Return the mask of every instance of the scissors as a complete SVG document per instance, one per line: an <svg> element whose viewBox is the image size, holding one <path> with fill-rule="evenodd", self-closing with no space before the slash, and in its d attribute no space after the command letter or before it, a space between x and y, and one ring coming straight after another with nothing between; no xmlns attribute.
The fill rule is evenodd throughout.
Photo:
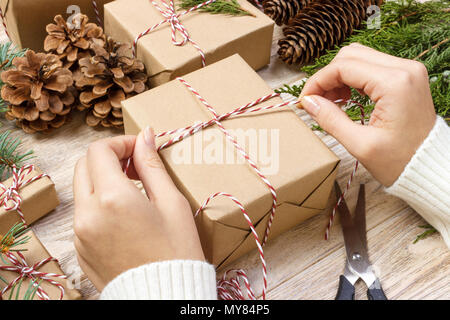
<svg viewBox="0 0 450 320"><path fill-rule="evenodd" d="M366 229L365 206L365 185L361 183L359 192L358 199L355 211L355 216L352 218L345 200L342 200L337 209L340 215L344 238L347 256L344 274L340 276L339 288L335 300L355 300L355 284L360 278L364 281L368 288L367 295L369 300L387 300L378 277L374 273L372 266L369 260L367 245ZM335 182L335 186L338 199L341 198L342 192L338 184Z"/></svg>

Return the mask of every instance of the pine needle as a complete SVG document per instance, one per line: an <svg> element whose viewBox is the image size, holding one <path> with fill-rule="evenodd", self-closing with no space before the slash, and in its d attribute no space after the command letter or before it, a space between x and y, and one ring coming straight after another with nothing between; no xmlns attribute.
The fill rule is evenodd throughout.
<svg viewBox="0 0 450 320"><path fill-rule="evenodd" d="M32 155L33 151L24 152L20 152L19 148L21 145L21 139L12 137L10 131L6 131L0 134L0 180L3 181L10 173L14 164L18 168L22 166L24 162L29 160L34 157Z"/></svg>
<svg viewBox="0 0 450 320"><path fill-rule="evenodd" d="M199 11L206 12L213 14L223 14L235 16L243 16L247 15L254 16L253 14L246 10L241 7L237 0L217 0L217 1L202 7L198 9ZM187 10L195 6L205 2L205 0L180 0L180 8Z"/></svg>
<svg viewBox="0 0 450 320"><path fill-rule="evenodd" d="M420 241L425 239L438 232L433 226L429 225L424 225L419 227L426 230L425 231L419 235L417 237L413 243L414 244L418 243Z"/></svg>

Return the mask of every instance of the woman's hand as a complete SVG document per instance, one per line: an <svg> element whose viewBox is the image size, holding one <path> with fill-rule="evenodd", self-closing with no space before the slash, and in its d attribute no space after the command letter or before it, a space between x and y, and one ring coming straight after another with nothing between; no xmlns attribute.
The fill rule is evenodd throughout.
<svg viewBox="0 0 450 320"><path fill-rule="evenodd" d="M329 65L318 72L308 80L300 97L301 105L321 126L326 131L332 135L371 172L373 176L385 186L390 186L397 180L412 157L431 131L436 121L436 115L429 86L429 80L426 68L422 63L390 56L359 44L353 44L343 48ZM369 96L377 104L370 118L370 126L363 126L353 122L347 116L333 101L340 99L348 100L350 96L350 86Z"/></svg>
<svg viewBox="0 0 450 320"><path fill-rule="evenodd" d="M178 259L205 260L190 207L187 201L174 185L156 151L154 133L148 128L138 136L124 136L102 140L94 143L90 146L86 157L81 158L76 167L74 181L75 215L74 223L76 248L79 262L81 267L100 292L115 277L129 269L153 262ZM131 179L141 179L148 197L142 194ZM133 162L127 176L123 171L124 163L133 155Z"/></svg>

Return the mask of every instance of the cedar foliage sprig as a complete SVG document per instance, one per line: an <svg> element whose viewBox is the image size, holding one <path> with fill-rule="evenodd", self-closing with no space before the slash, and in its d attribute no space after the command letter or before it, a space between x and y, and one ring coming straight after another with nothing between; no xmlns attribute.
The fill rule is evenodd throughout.
<svg viewBox="0 0 450 320"><path fill-rule="evenodd" d="M253 14L246 10L242 8L240 4L235 0L217 0L217 1L202 7L198 9L199 11L206 12L213 14L223 14L235 16L243 16L247 15L254 16ZM187 10L197 5L202 4L206 0L180 0L180 8Z"/></svg>
<svg viewBox="0 0 450 320"><path fill-rule="evenodd" d="M12 61L17 57L22 57L26 50L18 50L11 42L7 42L9 43L0 44L0 73L9 69L12 65ZM0 95L0 112L7 112L7 105ZM0 91L4 84L0 77Z"/></svg>
<svg viewBox="0 0 450 320"><path fill-rule="evenodd" d="M11 172L11 170L14 165L18 168L22 166L24 162L30 160L32 157L33 151L22 152L19 150L21 145L21 140L16 137L12 137L10 131L6 131L0 134L0 180L3 181Z"/></svg>

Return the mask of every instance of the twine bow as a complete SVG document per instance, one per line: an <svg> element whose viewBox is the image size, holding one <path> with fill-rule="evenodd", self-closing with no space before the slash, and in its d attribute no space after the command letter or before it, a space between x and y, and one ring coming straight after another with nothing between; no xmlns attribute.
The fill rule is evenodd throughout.
<svg viewBox="0 0 450 320"><path fill-rule="evenodd" d="M6 187L3 183L0 183L0 205L7 211L17 211L21 219L25 226L27 225L25 219L24 215L21 209L21 205L23 200L19 192L21 188L22 188L33 182L38 180L44 177L49 177L45 174L40 174L29 179L25 180L26 176L30 174L34 169L34 165L28 165L23 167L19 169L13 164L12 171L12 183L10 187Z"/></svg>
<svg viewBox="0 0 450 320"><path fill-rule="evenodd" d="M174 4L174 0L161 0L162 7L154 0L150 0L153 5L161 14L165 19L151 27L137 36L133 43L133 54L136 58L137 45L138 41L143 37L150 33L157 28L165 23L169 23L171 28L172 41L173 45L178 46L182 46L189 42L195 47L201 56L202 64L203 68L206 64L205 54L203 51L198 45L190 36L188 31L180 22L179 18L204 6L205 6L210 4L218 0L209 0L180 13L176 13L175 5ZM177 32L182 36L183 40L177 40Z"/></svg>
<svg viewBox="0 0 450 320"><path fill-rule="evenodd" d="M50 298L46 292L40 287L38 280L45 281L57 287L60 291L60 300L62 300L64 296L64 288L62 284L52 279L53 278L67 279L67 276L51 273L39 272L38 269L52 261L58 262L55 258L51 257L45 259L31 266L29 266L21 252L16 252L17 256L9 252L4 253L11 265L0 266L0 270L3 270L17 273L19 275L15 279L4 288L2 290L0 296L3 296L7 291L13 287L20 281L25 278L29 278L33 283L33 287L35 287L37 296L42 300L50 300Z"/></svg>

